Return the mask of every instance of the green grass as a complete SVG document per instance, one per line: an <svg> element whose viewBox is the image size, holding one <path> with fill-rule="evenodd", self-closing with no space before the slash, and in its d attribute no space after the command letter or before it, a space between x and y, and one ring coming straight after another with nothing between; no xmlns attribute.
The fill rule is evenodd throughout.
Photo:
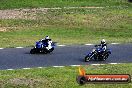
<svg viewBox="0 0 132 88"><path fill-rule="evenodd" d="M36 19L0 19L0 22L1 28L6 28L6 32L0 32L0 47L6 47L25 46L30 46L34 45L34 42L48 35L53 39L53 41L57 42L61 44L77 44L92 43L96 43L100 42L101 39L104 38L106 39L108 43L115 42L128 43L132 43L132 24L131 26L132 20L132 8L130 7L118 7L120 8L114 7L106 7L108 8L94 9L70 9L52 10L48 10L44 15L43 12L38 12L36 15Z"/></svg>
<svg viewBox="0 0 132 88"><path fill-rule="evenodd" d="M2 29L6 29L6 31L4 32L0 32L0 47L7 47L26 46L30 46L34 45L34 42L48 35L53 39L53 41L57 42L61 44L77 44L94 43L98 43L102 38L106 39L108 43L114 42L127 43L132 43L132 24L131 26L132 20L132 5L127 3L127 1L123 0L118 0L120 1L113 0L105 1L101 0L99 1L95 0L95 1L89 0L87 1L91 3L89 4L84 2L86 2L86 0L77 0L74 2L75 0L72 0L73 3L68 4L68 5L79 6L76 4L81 2L85 3L88 7L90 4L94 6L98 5L101 6L100 4L107 5L109 1L110 1L109 5L110 7L103 8L85 9L66 9L52 10L54 9L43 11L37 11L37 13L35 13L31 11L27 12L29 14L23 15L27 17L28 18L18 19L20 18L12 19L0 19L0 30ZM13 8L20 8L15 5L22 7L24 7L21 5L24 5L26 9L29 6L25 3L29 2L27 0L23 0L21 4L19 0L9 0L2 0L0 4L3 3L7 3L0 5L1 8L3 5L7 5L7 8L8 4L14 6ZM52 6L47 0L43 1L46 3L41 3L41 0L39 1L35 1L31 3L29 3L33 5L39 3L47 5ZM59 3L67 3L71 0L67 1L69 0L56 1L50 0L50 2ZM59 4L63 7L66 6L63 4ZM33 17L35 19L27 19ZM60 5L58 4L53 4L56 5ZM15 2L17 3L12 3ZM121 4L116 4L119 3ZM78 4L81 5L83 4Z"/></svg>
<svg viewBox="0 0 132 88"><path fill-rule="evenodd" d="M21 8L31 8L46 7L66 7L73 6L71 7L76 6L113 6L130 5L127 0L1 0L0 3L0 9L6 9Z"/></svg>
<svg viewBox="0 0 132 88"><path fill-rule="evenodd" d="M20 19L0 19L0 29L6 29L6 31L0 33L0 47L7 47L26 46L30 46L34 45L34 42L48 35L53 39L53 41L57 42L61 44L74 44L95 43L99 43L102 38L105 38L109 43L111 42L132 43L132 4L125 0L0 0L0 9L6 9L25 8L29 8L52 7L62 7L62 9L58 10L48 10L44 12L40 11L36 13L28 12L27 17L28 18L33 16L36 19L24 19L26 18ZM48 67L40 69L35 68L28 70L22 70L4 71L0 71L0 87L3 88L81 88L110 88L114 87L119 88L132 88L132 83L126 84L87 84L83 86L79 86L76 82L76 77L78 74L78 67L74 67L54 68ZM93 66L82 66L86 69L87 73L98 74L128 74L132 75L132 64L123 64L119 65L115 65ZM70 7L90 6L94 6L105 7L107 8L93 9L63 9L63 7Z"/></svg>
<svg viewBox="0 0 132 88"><path fill-rule="evenodd" d="M92 43L96 43L100 42L101 39L104 38L110 43L111 42L127 42L125 43L130 42L132 41L132 37L131 33L132 33L130 29L124 30L121 31L123 32L119 32L117 36L117 33L113 32L113 30L109 29L110 30L106 29L101 30L99 29L90 29L74 28L69 28L71 29L65 28L35 28L31 29L28 29L8 32L2 33L0 33L0 37L1 39L0 43L0 47L8 47L25 46L30 46L34 45L35 41L45 37L46 35L50 35L50 36L53 40L53 41L57 42L61 44L79 44ZM108 30L109 31L104 31L104 30ZM126 32L126 34L122 33L125 32ZM97 32L94 31L97 30ZM131 37L128 37L129 36Z"/></svg>
<svg viewBox="0 0 132 88"><path fill-rule="evenodd" d="M76 77L77 77L79 73L78 71L78 67L68 67L60 68L46 67L48 68L43 68L41 69L35 68L27 70L16 70L8 71L6 70L0 71L0 87L7 88L81 88L116 88L130 88L132 87L132 83L126 84L88 84L81 86L76 82ZM83 66L83 67L86 71L87 74L128 74L132 75L132 64L119 64L117 65L110 65L92 66L91 65Z"/></svg>

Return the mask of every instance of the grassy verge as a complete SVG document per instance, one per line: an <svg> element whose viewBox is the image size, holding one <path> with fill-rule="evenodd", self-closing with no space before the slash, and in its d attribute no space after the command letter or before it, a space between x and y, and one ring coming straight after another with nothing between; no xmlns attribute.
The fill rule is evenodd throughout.
<svg viewBox="0 0 132 88"><path fill-rule="evenodd" d="M61 44L76 44L93 43L97 43L103 38L105 38L109 43L112 42L131 43L132 41L132 24L131 26L132 20L132 5L128 4L126 0L118 0L120 1L110 0L106 1L100 0L101 1L93 0L88 0L89 3L86 3L86 0L72 0L73 3L67 4L71 1L66 0L62 0L54 1L55 0L43 1L46 3L44 3L40 0L39 1L35 1L30 4L32 5L36 4L41 6L42 4L43 6L47 5L52 6L50 2L57 3L53 5L62 5L63 8L66 4L70 5L75 6L86 4L86 6L93 5L93 6L98 4L99 6L106 5L110 2L108 6L111 6L109 7L103 8L83 9L80 8L76 9L62 9L54 10L56 9L42 10L36 10L32 11L32 10L21 12L22 10L20 9L21 14L15 17L16 18L4 19L0 19L0 47L7 47L26 46L30 46L34 45L34 42L48 35L53 39L53 41L57 42ZM0 4L3 3L7 3L5 4L0 5L1 8L11 8L28 7L27 3L29 2L25 0L21 1L21 6L19 0L6 0L8 1L3 0ZM11 4L15 1L15 5ZM12 15L10 15L6 14L7 17ZM15 13L16 14L20 12ZM62 4L57 4L60 3ZM76 4L79 3L81 4ZM18 17L21 16L20 18Z"/></svg>
<svg viewBox="0 0 132 88"><path fill-rule="evenodd" d="M0 9L5 9L20 8L32 8L47 7L66 7L73 6L71 7L76 6L80 6L78 7L83 6L117 6L126 5L130 5L127 0L105 0L107 1L103 0L1 0L0 3Z"/></svg>
<svg viewBox="0 0 132 88"><path fill-rule="evenodd" d="M73 28L69 28L71 29L63 28L36 28L32 29L28 29L24 30L19 31L21 30L10 32L0 33L1 40L0 43L0 47L8 47L25 46L30 46L34 45L35 41L40 39L47 35L51 35L50 36L53 40L53 41L57 42L61 44L79 44L92 43L96 43L100 42L101 39L104 38L110 43L111 42L118 42L127 43L132 41L131 32L132 34L131 30L127 29L128 30L122 30L122 32L119 32L118 35L114 31L110 29L111 30L103 29L104 30L97 29L94 30L92 29ZM127 34L124 34L124 32L127 32ZM96 32L94 31L97 30ZM103 31L106 30L108 31Z"/></svg>
<svg viewBox="0 0 132 88"><path fill-rule="evenodd" d="M93 43L97 43L103 38L105 38L109 43L112 42L131 43L132 41L132 24L131 26L132 20L132 8L130 7L118 7L120 8L114 7L106 7L108 8L94 9L69 9L51 10L47 10L46 14L43 14L43 12L39 12L35 13L35 19L0 19L1 30L2 29L7 29L3 32L0 32L0 47L6 47L25 46L31 46L35 43L34 42L48 35L54 40L52 41L58 42L62 44L76 44Z"/></svg>
<svg viewBox="0 0 132 88"><path fill-rule="evenodd" d="M0 71L0 87L3 88L22 88L81 88L115 88L113 87L120 88L128 88L132 87L132 83L126 84L88 84L81 86L76 83L76 77L79 73L78 71L78 67L70 67L58 68L46 67L48 68L43 68L41 69L35 68L27 70L18 70L8 71L6 70ZM93 66L89 65L87 66L83 66L83 67L87 72L89 74L128 74L132 75L132 64L120 64L116 65L109 65Z"/></svg>

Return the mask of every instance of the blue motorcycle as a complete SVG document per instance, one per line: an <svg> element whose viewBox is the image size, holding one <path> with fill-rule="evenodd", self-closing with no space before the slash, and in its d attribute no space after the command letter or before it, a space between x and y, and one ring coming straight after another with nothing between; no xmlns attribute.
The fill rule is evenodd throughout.
<svg viewBox="0 0 132 88"><path fill-rule="evenodd" d="M52 45L52 48L48 50L47 48L46 50L47 44L48 43L43 43L42 41L38 41L37 43L36 41L35 47L32 49L31 49L30 53L33 54L38 53L42 53L46 54L52 52L54 50L55 44L56 43L52 43L51 47Z"/></svg>
<svg viewBox="0 0 132 88"><path fill-rule="evenodd" d="M93 49L93 51L87 54L85 58L85 62L87 62L91 60L92 59L97 60L104 61L108 58L111 53L111 50L110 49L106 49L105 51L97 45L94 46L97 48Z"/></svg>

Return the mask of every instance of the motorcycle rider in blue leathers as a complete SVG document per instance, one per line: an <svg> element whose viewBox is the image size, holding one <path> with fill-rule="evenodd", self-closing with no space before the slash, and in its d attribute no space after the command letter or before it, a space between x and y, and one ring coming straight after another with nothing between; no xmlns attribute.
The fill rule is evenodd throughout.
<svg viewBox="0 0 132 88"><path fill-rule="evenodd" d="M91 51L93 52L88 53L85 57L85 62L90 61L93 57L94 60L98 60L105 61L111 53L111 50L109 49L107 49L107 45L105 39L102 39L100 44L99 45L95 45L95 48Z"/></svg>
<svg viewBox="0 0 132 88"><path fill-rule="evenodd" d="M43 42L42 47L43 48L44 48L43 43L45 46L46 44L45 48L48 50L50 50L52 47L52 42L50 38L48 37L50 36L47 36L43 39L41 39L42 44Z"/></svg>
<svg viewBox="0 0 132 88"><path fill-rule="evenodd" d="M106 51L107 47L107 45L105 39L102 39L101 42L101 44L97 46L101 46L101 50L104 51Z"/></svg>
<svg viewBox="0 0 132 88"><path fill-rule="evenodd" d="M107 45L105 39L102 39L100 44L98 45L94 45L97 46L101 46L101 51L105 52L107 48ZM93 49L91 53L95 53L93 52L97 49Z"/></svg>

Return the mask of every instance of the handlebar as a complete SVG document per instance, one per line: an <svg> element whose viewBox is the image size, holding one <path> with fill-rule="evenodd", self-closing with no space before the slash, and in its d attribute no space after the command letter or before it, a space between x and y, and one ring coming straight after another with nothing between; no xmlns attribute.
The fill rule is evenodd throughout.
<svg viewBox="0 0 132 88"><path fill-rule="evenodd" d="M95 47L99 47L101 45L95 45Z"/></svg>

